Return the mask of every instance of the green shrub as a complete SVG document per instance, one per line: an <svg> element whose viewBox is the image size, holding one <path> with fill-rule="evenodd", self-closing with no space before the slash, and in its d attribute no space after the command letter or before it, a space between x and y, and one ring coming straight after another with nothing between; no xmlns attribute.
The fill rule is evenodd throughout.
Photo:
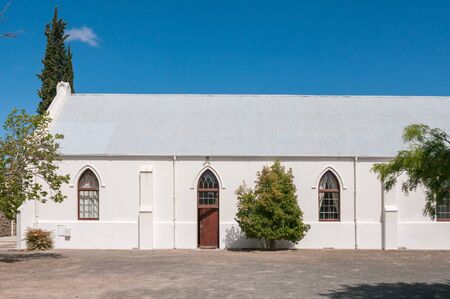
<svg viewBox="0 0 450 299"><path fill-rule="evenodd" d="M48 231L42 229L28 228L26 232L26 239L27 249L30 250L48 250L53 248L53 241L52 232Z"/></svg>
<svg viewBox="0 0 450 299"><path fill-rule="evenodd" d="M236 193L238 197L238 211L235 219L248 238L255 238L261 240L266 240L268 249L276 249L276 240L288 240L295 244L299 242L305 235L311 226L303 223L303 214L298 204L296 192L296 187L293 181L293 176L292 169L286 170L278 160L271 167L267 166L263 167L262 171L257 173L257 178L256 185L254 189L248 187L244 184L237 189Z"/></svg>

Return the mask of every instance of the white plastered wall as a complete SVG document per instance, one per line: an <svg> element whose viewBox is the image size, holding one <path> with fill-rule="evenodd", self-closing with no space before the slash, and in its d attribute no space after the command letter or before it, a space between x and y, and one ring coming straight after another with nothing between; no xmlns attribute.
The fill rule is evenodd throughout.
<svg viewBox="0 0 450 299"><path fill-rule="evenodd" d="M432 219L427 215L424 214L425 200L425 192L423 188L419 187L417 191L406 194L401 190L401 182L405 180L404 175L401 181L397 184L396 189L398 212L398 229L397 243L399 248L412 249L450 249L450 222L441 222Z"/></svg>
<svg viewBox="0 0 450 299"><path fill-rule="evenodd" d="M157 158L67 158L60 163L61 171L71 175L71 184L62 188L68 198L62 203L28 203L21 208L21 221L20 230L22 237L26 227L40 227L54 231L56 248L113 248L117 249L146 248L197 248L197 209L196 188L198 175L208 167L217 174L220 184L220 247L252 247L257 245L255 241L244 239L234 219L236 212L236 189L244 181L253 187L257 172L264 166L272 163L274 159L252 158L211 158L208 162L205 157L195 158L177 157L174 164L173 157ZM355 248L355 227L358 249L381 249L386 236L395 238L394 248L403 247L411 249L450 249L450 240L441 236L450 234L450 223L438 223L422 215L424 200L422 192L405 195L400 191L394 191L399 212L395 223L383 234L382 192L381 185L375 174L370 171L373 161L361 158L356 164L356 175L357 189L356 196L357 226L354 221L354 160L350 158L334 159L317 158L281 159L285 166L293 168L299 203L304 215L304 221L312 226L306 237L295 247L302 248ZM96 221L77 220L77 180L83 169L90 168L100 177L100 219ZM328 169L337 174L341 186L341 222L319 222L318 217L318 195L317 185L321 174ZM143 168L151 170L152 202L142 204L140 197ZM58 236L58 226L70 227L70 237ZM150 240L145 244L139 241L139 231L145 231ZM173 171L175 165L175 189ZM176 220L174 225L174 211Z"/></svg>

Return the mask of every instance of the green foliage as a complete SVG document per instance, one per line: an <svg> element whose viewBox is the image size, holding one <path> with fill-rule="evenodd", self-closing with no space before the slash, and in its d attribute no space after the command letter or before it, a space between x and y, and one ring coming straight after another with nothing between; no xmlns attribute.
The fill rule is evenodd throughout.
<svg viewBox="0 0 450 299"><path fill-rule="evenodd" d="M38 89L38 94L41 99L37 111L40 114L44 114L56 95L56 87L58 82L62 81L71 83L70 84L72 92L75 92L73 83L74 77L72 62L72 54L70 47L66 50L65 41L68 36L65 32L65 30L67 23L60 19L58 19L58 11L55 7L54 15L52 22L46 25L45 32L47 40L45 55L42 61L44 67L38 77L43 82L39 91Z"/></svg>
<svg viewBox="0 0 450 299"><path fill-rule="evenodd" d="M385 188L389 191L396 183L398 178L401 174L406 173L407 179L402 185L402 190L406 193L417 189L418 185L423 185L426 189L426 202L424 213L434 217L436 213L436 205L450 205L450 139L448 134L442 130L421 124L413 124L406 127L403 134L403 140L407 145L407 149L399 151L395 159L387 163L378 163L373 166L373 171L376 172L384 184Z"/></svg>
<svg viewBox="0 0 450 299"><path fill-rule="evenodd" d="M26 231L26 235L25 237L28 251L29 250L48 250L53 248L53 242L52 233L49 231L38 229L28 228Z"/></svg>
<svg viewBox="0 0 450 299"><path fill-rule="evenodd" d="M62 134L51 135L48 130L48 126L51 121L47 114L41 115L27 115L24 110L20 111L15 109L7 118L4 125L5 132L5 136L0 139L0 209L8 218L13 219L15 216L19 207L27 200L37 200L44 202L48 199L52 200L56 202L61 202L65 197L60 190L62 183L69 183L69 175L58 175L58 167L53 163L59 160L58 151L59 145L57 141L63 138Z"/></svg>
<svg viewBox="0 0 450 299"><path fill-rule="evenodd" d="M293 181L292 169L286 170L278 160L271 167L267 166L263 167L262 171L257 173L257 178L256 185L254 190L246 186L245 183L238 188L236 192L238 199L238 211L235 219L248 238L264 239L270 242L270 247L274 249L276 240L288 240L294 243L298 243L305 235L310 226L303 223L303 214L298 205L296 193L296 188Z"/></svg>

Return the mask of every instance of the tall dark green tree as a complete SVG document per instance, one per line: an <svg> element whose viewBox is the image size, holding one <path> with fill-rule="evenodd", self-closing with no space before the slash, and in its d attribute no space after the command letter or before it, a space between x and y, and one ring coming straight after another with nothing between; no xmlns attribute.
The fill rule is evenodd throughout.
<svg viewBox="0 0 450 299"><path fill-rule="evenodd" d="M67 55L67 62L65 70L66 78L65 82L69 82L72 90L72 92L74 92L73 83L74 77L72 61L72 52L70 46L68 46Z"/></svg>
<svg viewBox="0 0 450 299"><path fill-rule="evenodd" d="M42 61L43 67L41 74L36 75L42 82L41 88L38 90L38 94L41 99L37 111L38 113L43 114L47 109L56 95L56 86L59 81L69 82L73 93L74 91L74 77L72 63L72 54L70 47L66 49L65 41L68 36L65 32L65 30L67 23L62 19L58 19L58 9L55 7L54 15L51 23L47 24L45 30L45 35L47 39L45 55Z"/></svg>

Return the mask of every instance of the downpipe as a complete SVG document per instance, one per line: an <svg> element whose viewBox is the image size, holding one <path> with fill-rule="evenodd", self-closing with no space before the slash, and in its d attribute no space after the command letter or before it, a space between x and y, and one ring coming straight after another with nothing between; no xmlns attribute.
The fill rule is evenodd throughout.
<svg viewBox="0 0 450 299"><path fill-rule="evenodd" d="M354 181L354 227L354 243L355 249L358 249L358 235L357 216L357 167L358 157L356 156L355 155L353 163Z"/></svg>
<svg viewBox="0 0 450 299"><path fill-rule="evenodd" d="M177 158L174 154L173 159L173 179L173 204L173 249L174 249L178 248L176 246L176 160Z"/></svg>

